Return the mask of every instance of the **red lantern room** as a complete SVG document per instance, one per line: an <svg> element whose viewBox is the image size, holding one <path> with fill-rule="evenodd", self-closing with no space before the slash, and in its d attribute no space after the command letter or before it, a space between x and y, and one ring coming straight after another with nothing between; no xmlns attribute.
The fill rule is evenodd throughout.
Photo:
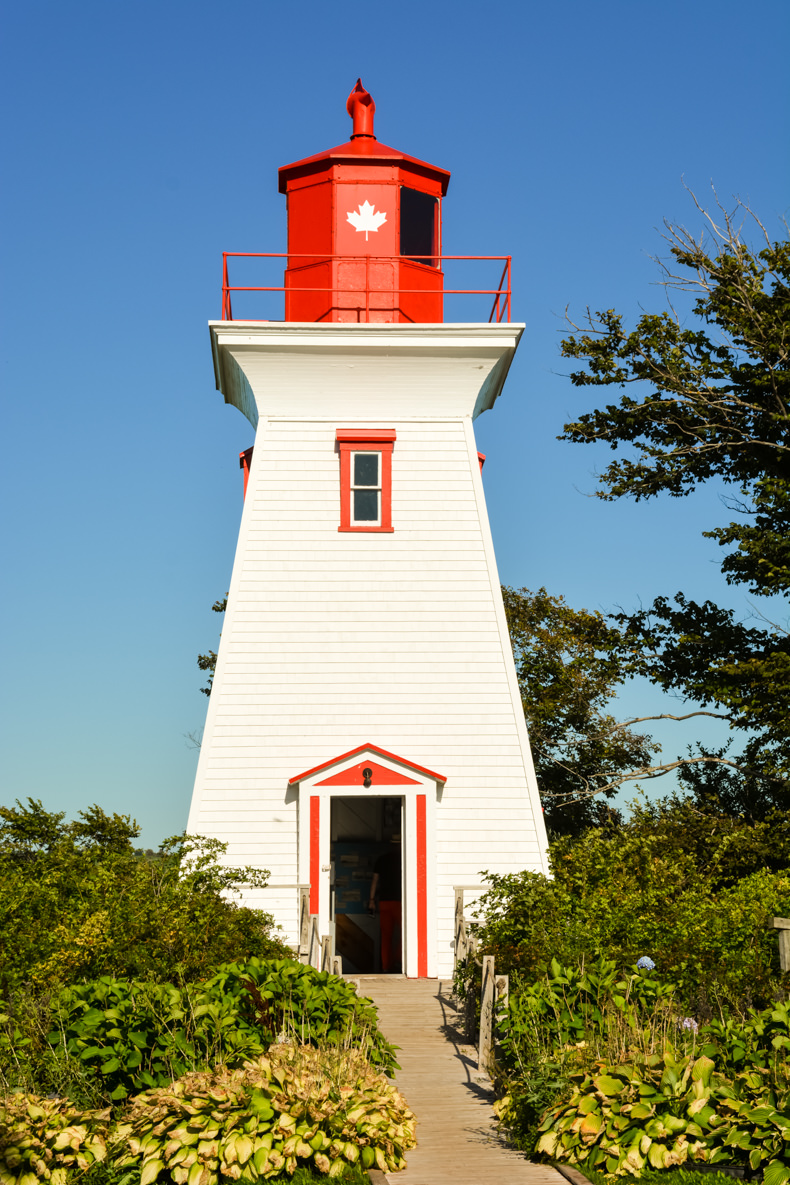
<svg viewBox="0 0 790 1185"><path fill-rule="evenodd" d="M443 316L441 253L441 200L447 191L450 173L379 143L373 133L375 103L359 80L346 103L354 126L349 142L279 169L279 187L288 201L288 261L285 276L285 320L308 322L442 322Z"/></svg>

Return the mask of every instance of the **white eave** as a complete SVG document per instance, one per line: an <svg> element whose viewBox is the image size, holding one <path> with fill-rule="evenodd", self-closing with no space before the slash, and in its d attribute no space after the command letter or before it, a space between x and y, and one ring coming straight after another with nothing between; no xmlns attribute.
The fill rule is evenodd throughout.
<svg viewBox="0 0 790 1185"><path fill-rule="evenodd" d="M314 404L331 397L333 415L344 415L343 396L349 394L348 414L354 414L353 392L364 390L373 405L379 388L389 396L386 416L393 417L392 395L399 397L401 415L425 416L455 414L476 416L491 408L500 393L525 325L521 324L440 323L436 324L370 324L216 321L209 323L217 389L257 427L258 414L306 414L300 391L308 392ZM438 403L432 405L430 397L435 392Z"/></svg>

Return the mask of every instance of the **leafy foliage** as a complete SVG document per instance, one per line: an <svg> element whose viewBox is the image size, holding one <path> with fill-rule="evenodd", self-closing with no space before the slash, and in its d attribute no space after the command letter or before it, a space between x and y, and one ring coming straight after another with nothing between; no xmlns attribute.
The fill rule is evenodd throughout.
<svg viewBox="0 0 790 1185"><path fill-rule="evenodd" d="M707 1017L724 1001L741 1008L770 1001L783 980L778 967L775 932L768 928L771 916L787 916L790 905L790 820L785 815L754 824L699 809L672 797L662 803L637 805L630 820L614 833L595 828L578 837L560 837L550 844L553 880L528 871L505 875L484 874L492 887L479 902L481 951L495 955L497 968L523 983L538 979L553 958L565 965L596 963L599 958L613 960L621 971L633 965L639 956L650 954L660 972L676 983L679 999L688 1010Z"/></svg>
<svg viewBox="0 0 790 1185"><path fill-rule="evenodd" d="M34 1185L43 1180L59 1185L82 1178L90 1182L153 1185L153 1181L213 1185L228 1181L290 1178L301 1167L309 1167L315 1176L327 1175L342 1180L365 1181L364 1169L375 1166L388 1173L404 1166L403 1152L414 1145L415 1118L393 1085L356 1049L317 1050L308 1046L277 1044L269 1052L233 1070L223 1066L187 1074L161 1087L136 1095L112 1123L109 1111L81 1111L65 1100L13 1094L0 1103L0 1184ZM103 1161L108 1167L100 1176L90 1168Z"/></svg>
<svg viewBox="0 0 790 1185"><path fill-rule="evenodd" d="M776 1003L790 987L790 974L780 972L772 915L786 916L790 900L790 814L775 810L756 821L721 810L718 793L632 804L632 817L621 825L554 839L550 849L554 879L527 872L506 876L485 875L492 887L479 902L479 951L494 955L497 973L510 973L509 1005L498 1018L497 1071L500 1121L516 1144L602 1173L636 1177L682 1164L688 1157L706 1164L742 1164L784 1184L790 1093L790 1017L786 1003ZM715 1066L709 1102L716 1119L697 1115L692 1067L702 1056Z"/></svg>
<svg viewBox="0 0 790 1185"><path fill-rule="evenodd" d="M339 977L293 960L264 961L253 958L245 962L221 966L204 987L212 997L219 995L236 999L240 1015L270 1041L283 1035L324 1048L352 1046L362 1051L372 1064L391 1074L398 1068L394 1047L388 1043L378 1029L376 1008L368 998L358 996L353 985Z"/></svg>
<svg viewBox="0 0 790 1185"><path fill-rule="evenodd" d="M74 1170L87 1171L93 1164L104 1160L107 1154L108 1111L82 1111L67 1100L10 1095L0 1100L0 1185L36 1185L44 1180L54 1185L65 1185Z"/></svg>
<svg viewBox="0 0 790 1185"><path fill-rule="evenodd" d="M504 1095L497 1105L501 1123L527 1152L537 1151L610 1174L639 1176L644 1168L665 1169L692 1159L707 1163L748 1161L750 1169L782 1159L790 1100L790 1015L785 1003L738 1017L720 1015L703 1024L682 1015L675 986L655 973L634 968L622 979L611 961L602 960L594 966L562 967L555 961L542 979L518 986L499 1022L498 1078Z"/></svg>
<svg viewBox="0 0 790 1185"><path fill-rule="evenodd" d="M272 1046L269 1057L246 1063L242 1069L191 1074L159 1090L146 1092L134 1098L122 1131L128 1141L129 1153L121 1162L142 1164L141 1185L160 1180L182 1185L195 1178L195 1165L203 1185L239 1180L252 1181L294 1171L300 1162L311 1162L319 1172L337 1177L347 1164L378 1168L387 1173L404 1166L403 1151L414 1145L414 1117L395 1088L356 1051L318 1051L306 1046Z"/></svg>
<svg viewBox="0 0 790 1185"><path fill-rule="evenodd" d="M378 1030L376 1008L342 979L290 960L252 960L220 966L206 982L186 984L118 980L107 976L91 983L69 986L47 1002L45 1015L34 1028L29 1018L0 1014L0 1072L8 1085L40 1092L69 1088L74 1094L117 1106L132 1093L161 1086L187 1072L220 1064L235 1066L264 1054L274 1040L286 1035L300 1042L330 1047L353 1046L390 1074L396 1066L394 1051Z"/></svg>
<svg viewBox="0 0 790 1185"><path fill-rule="evenodd" d="M586 443L602 440L615 449L628 442L637 456L613 461L601 475L602 497L648 498L662 491L681 496L715 475L740 488L761 487L767 477L786 488L790 424L790 334L790 242L771 242L763 230L766 246L757 253L744 243L731 215L723 211L724 227L708 219L715 245L710 251L683 228L667 224L669 246L674 260L684 271L675 275L665 266L665 286L694 293L693 311L703 328L687 328L677 313L643 314L634 332L624 333L622 319L613 309L589 316L591 333L567 338L562 347L564 357L585 359L590 369L572 374L575 386L628 386L640 382L650 389L586 414L565 427L565 439Z"/></svg>
<svg viewBox="0 0 790 1185"><path fill-rule="evenodd" d="M496 1105L500 1120L514 1142L529 1153L534 1150L538 1136L538 1127L548 1108L569 1094L570 1074L597 1057L625 1058L635 1042L648 1052L663 1048L668 1036L675 1037L674 988L634 968L622 980L614 962L601 959L598 963L579 967L563 967L553 959L545 976L532 983L521 983L510 998L508 1007L498 1018L499 1044L497 1058L497 1078L503 1096Z"/></svg>
<svg viewBox="0 0 790 1185"><path fill-rule="evenodd" d="M168 839L154 857L135 851L131 842L140 832L129 816L105 814L97 805L80 814L76 822L64 823L64 814L46 812L40 802L29 798L26 806L0 807L0 988L5 996L25 985L38 992L105 975L192 980L208 973L218 962L247 955L283 955L286 948L272 935L273 919L265 913L236 906L227 896L238 885L264 886L269 875L264 869L232 869L221 862L227 846L216 840L187 836Z"/></svg>
<svg viewBox="0 0 790 1185"><path fill-rule="evenodd" d="M619 821L620 815L595 795L614 796L618 776L648 764L657 747L649 739L622 726L606 710L607 704L628 676L620 632L599 613L572 609L562 597L550 596L544 588L534 592L504 587L503 594L523 708L527 722L546 823L552 833L577 834L589 826Z"/></svg>
<svg viewBox="0 0 790 1185"><path fill-rule="evenodd" d="M216 669L217 653L210 650L207 654L202 654L198 655L197 662L200 670L208 672L207 686L201 689L203 694L210 696L213 684L214 673ZM215 601L212 607L212 611L222 613L226 612L228 596L227 593L223 599Z"/></svg>
<svg viewBox="0 0 790 1185"><path fill-rule="evenodd" d="M764 1170L764 1179L783 1185L790 1179L790 1079L785 1061L779 1074L749 1070L729 1076L715 1072L715 1063L705 1055L676 1058L669 1048L660 1053L633 1056L627 1064L596 1063L590 1070L573 1075L574 1089L570 1099L549 1110L543 1121L537 1151L571 1163L585 1163L615 1176L631 1173L638 1176L646 1165L664 1170L691 1160L703 1163L744 1162L751 1171Z"/></svg>
<svg viewBox="0 0 790 1185"><path fill-rule="evenodd" d="M759 223L766 246L755 252L744 242L732 216L723 211L723 227L708 219L715 244L710 249L682 228L668 224L668 239L678 274L664 267L665 287L694 294L691 327L674 311L643 315L630 333L614 309L587 315L589 332L579 332L562 342L564 356L585 361L588 368L570 375L575 386L622 387L620 401L587 413L565 427L564 439L584 443L602 442L631 452L608 465L600 476L601 498L682 496L715 477L736 491L733 506L744 518L704 533L728 548L721 567L729 583L744 583L755 595L787 594L790 580L790 242L772 242ZM790 796L790 633L778 623L750 628L708 600L700 604L678 593L673 603L660 596L649 609L616 616L631 650L641 656L633 667L669 691L722 710L734 729L743 730L744 753L736 758L702 749L686 760L710 764L731 763L730 788L740 778L746 799L766 796L772 805L787 806Z"/></svg>

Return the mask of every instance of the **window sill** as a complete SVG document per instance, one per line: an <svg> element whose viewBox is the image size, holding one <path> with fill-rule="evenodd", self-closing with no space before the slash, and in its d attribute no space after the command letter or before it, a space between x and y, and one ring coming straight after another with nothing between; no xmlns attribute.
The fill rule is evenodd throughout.
<svg viewBox="0 0 790 1185"><path fill-rule="evenodd" d="M390 527L376 526L354 526L344 527L338 527L338 532L347 533L394 533L394 528Z"/></svg>

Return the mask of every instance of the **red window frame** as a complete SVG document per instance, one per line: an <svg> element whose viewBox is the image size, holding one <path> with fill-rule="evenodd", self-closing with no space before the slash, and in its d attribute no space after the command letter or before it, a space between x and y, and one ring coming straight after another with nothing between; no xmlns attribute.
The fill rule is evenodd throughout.
<svg viewBox="0 0 790 1185"><path fill-rule="evenodd" d="M391 489L392 455L396 434L395 429L337 429L336 436L340 460L340 522L338 532L365 532L392 533ZM375 452L380 454L381 461L380 468L381 494L380 523L373 525L352 524L351 505L351 454L356 452Z"/></svg>

